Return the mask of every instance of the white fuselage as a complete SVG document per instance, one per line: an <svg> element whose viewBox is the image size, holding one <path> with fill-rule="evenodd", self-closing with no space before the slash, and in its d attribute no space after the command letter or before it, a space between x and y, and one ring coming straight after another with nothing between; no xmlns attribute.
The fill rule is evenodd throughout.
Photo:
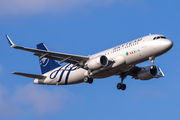
<svg viewBox="0 0 180 120"><path fill-rule="evenodd" d="M157 36L161 36L163 35L159 35L155 34L157 35L149 35L132 41L112 48L98 53L93 55L91 55L89 59L102 55L104 55L107 57L111 64L103 68L96 70L93 71L89 74L94 78L103 78L108 77L113 75L117 75L121 74L121 73L129 70L134 66L139 63L140 63L149 59L149 57L157 57L165 53L172 48L172 41L168 39L159 39L153 40L153 38ZM47 77L46 79L35 79L34 82L36 84L58 85L75 84L84 82L84 77L88 75L87 72L89 72L85 69L76 67L72 64L66 64L44 74L44 76L48 76Z"/></svg>

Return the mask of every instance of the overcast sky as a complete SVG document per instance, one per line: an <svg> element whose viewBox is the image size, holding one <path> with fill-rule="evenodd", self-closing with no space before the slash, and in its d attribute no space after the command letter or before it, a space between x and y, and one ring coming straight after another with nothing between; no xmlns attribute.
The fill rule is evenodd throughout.
<svg viewBox="0 0 180 120"><path fill-rule="evenodd" d="M179 7L180 1L176 0L86 0L10 0L0 0L0 51L1 56L0 65L0 119L13 120L25 119L28 120L36 119L40 120L57 119L70 120L74 119L97 120L112 120L119 119L128 120L132 119L145 120L167 120L171 119L176 120L180 119L179 110L180 106L179 102L180 98L179 94L180 90L179 61L180 58L179 53L180 49L179 47L180 9ZM41 74L38 58L31 53L10 48L5 36L7 33L16 45L35 48L38 43L44 42L49 50L53 51L87 56L132 40L148 35L149 33L154 34L162 34L174 42L173 48L167 53L155 59L155 65L160 66L166 76L163 78L146 81L135 80L128 76L123 82L128 86L125 91L117 90L116 86L120 81L119 76L114 76L104 79L95 79L93 84L89 85L84 83L75 85L63 86L50 86L33 84L33 79L17 76L10 73L13 72L23 72L35 74ZM150 60L137 66L147 66L151 65Z"/></svg>

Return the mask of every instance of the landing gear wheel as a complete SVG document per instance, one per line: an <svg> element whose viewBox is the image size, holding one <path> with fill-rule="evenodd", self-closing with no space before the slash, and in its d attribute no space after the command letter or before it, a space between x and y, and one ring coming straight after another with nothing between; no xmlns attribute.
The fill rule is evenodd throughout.
<svg viewBox="0 0 180 120"><path fill-rule="evenodd" d="M87 83L92 84L93 82L93 78L90 78L86 76L85 78L84 76L84 82Z"/></svg>
<svg viewBox="0 0 180 120"><path fill-rule="evenodd" d="M92 84L93 82L93 78L89 78L88 82L90 83L88 84Z"/></svg>
<svg viewBox="0 0 180 120"><path fill-rule="evenodd" d="M122 84L122 88L120 89L125 90L126 88L126 84Z"/></svg>
<svg viewBox="0 0 180 120"><path fill-rule="evenodd" d="M125 90L126 88L126 84L118 83L117 85L117 89L118 89L121 90L119 89Z"/></svg>
<svg viewBox="0 0 180 120"><path fill-rule="evenodd" d="M122 84L120 83L117 84L117 89L121 90L120 89L122 88Z"/></svg>
<svg viewBox="0 0 180 120"><path fill-rule="evenodd" d="M89 78L87 76L85 77L84 78L84 82L87 83Z"/></svg>

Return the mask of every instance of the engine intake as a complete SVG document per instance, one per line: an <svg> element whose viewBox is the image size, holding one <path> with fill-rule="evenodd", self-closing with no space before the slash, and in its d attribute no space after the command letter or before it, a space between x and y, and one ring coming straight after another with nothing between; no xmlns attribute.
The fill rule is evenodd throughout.
<svg viewBox="0 0 180 120"><path fill-rule="evenodd" d="M142 68L138 73L137 75L138 79L143 80L148 80L156 77L158 73L158 71L156 67L157 66L153 66L153 68L150 67L152 66L148 66L146 67L142 67Z"/></svg>
<svg viewBox="0 0 180 120"><path fill-rule="evenodd" d="M98 56L94 58L92 58L88 60L85 68L92 69L90 70L95 70L99 69L103 67L106 67L108 64L108 60L106 56L102 55L100 56Z"/></svg>

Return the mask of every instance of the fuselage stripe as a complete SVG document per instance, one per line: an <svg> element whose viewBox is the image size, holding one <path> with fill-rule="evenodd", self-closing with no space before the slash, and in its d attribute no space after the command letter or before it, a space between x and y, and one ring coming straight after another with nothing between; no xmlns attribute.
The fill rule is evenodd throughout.
<svg viewBox="0 0 180 120"><path fill-rule="evenodd" d="M68 82L68 79L71 71L74 66L72 66L69 70L66 77L65 82L65 86Z"/></svg>
<svg viewBox="0 0 180 120"><path fill-rule="evenodd" d="M66 69L66 68L70 66L72 64L68 64L63 71L62 71L59 79L58 82L60 82Z"/></svg>
<svg viewBox="0 0 180 120"><path fill-rule="evenodd" d="M50 79L52 79L56 78L56 77L59 72L65 65L60 67L59 68L59 69L55 71L53 71L50 75ZM52 76L53 74L54 72L55 74L56 75ZM55 72L56 72L57 73L55 73Z"/></svg>

